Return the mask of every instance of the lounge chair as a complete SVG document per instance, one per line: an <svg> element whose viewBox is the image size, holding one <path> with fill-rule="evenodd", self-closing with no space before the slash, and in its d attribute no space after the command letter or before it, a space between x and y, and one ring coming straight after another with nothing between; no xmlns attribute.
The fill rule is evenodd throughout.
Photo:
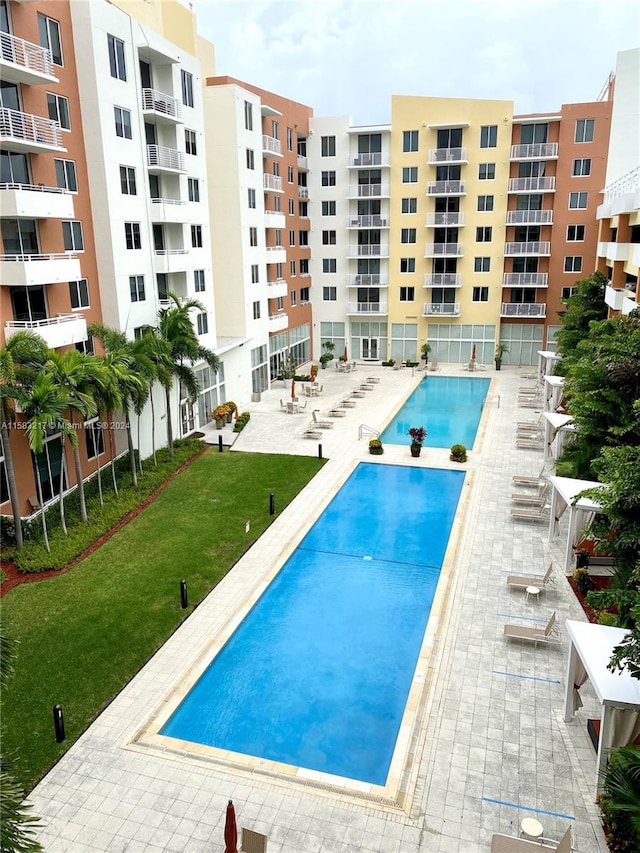
<svg viewBox="0 0 640 853"><path fill-rule="evenodd" d="M537 492L521 493L512 493L512 502L516 504L523 504L536 505L540 507L544 506L546 502L546 495L548 491L548 484L544 481L538 488Z"/></svg>
<svg viewBox="0 0 640 853"><path fill-rule="evenodd" d="M346 417L346 410L339 408L331 408L326 414L327 417ZM324 413L322 416L325 417Z"/></svg>
<svg viewBox="0 0 640 853"><path fill-rule="evenodd" d="M546 842L528 840L522 838L500 834L495 834L492 836L491 853L535 853L541 851L548 853L551 851L554 853L572 853L573 849L572 842L571 827L569 827L559 842L553 842L550 844Z"/></svg>
<svg viewBox="0 0 640 853"><path fill-rule="evenodd" d="M537 522L544 522L549 520L548 505L540 508L513 507L511 510L511 515L513 519Z"/></svg>
<svg viewBox="0 0 640 853"><path fill-rule="evenodd" d="M311 425L305 429L303 431L300 435L301 438L310 439L321 439L323 435L319 429L314 429Z"/></svg>
<svg viewBox="0 0 640 853"><path fill-rule="evenodd" d="M543 590L549 583L554 583L553 574L553 563L550 563L544 576L528 575L508 575L506 581L507 585L519 589L524 589L528 586L533 586Z"/></svg>
<svg viewBox="0 0 640 853"><path fill-rule="evenodd" d="M508 639L516 639L529 640L535 643L540 642L557 642L559 639L557 635L558 631L556 624L556 614L554 610L547 624L544 628L537 627L523 626L509 623L504 625L504 637Z"/></svg>
<svg viewBox="0 0 640 853"><path fill-rule="evenodd" d="M439 371L440 369L438 361L436 358L433 358L428 368L429 371L434 372Z"/></svg>
<svg viewBox="0 0 640 853"><path fill-rule="evenodd" d="M356 406L356 399L344 398L340 401L339 406L343 408L352 408Z"/></svg>
<svg viewBox="0 0 640 853"><path fill-rule="evenodd" d="M521 475L517 474L512 476L512 481L515 485L525 487L540 487L546 483L546 479L543 477L544 467L538 476Z"/></svg>
<svg viewBox="0 0 640 853"><path fill-rule="evenodd" d="M541 437L523 436L516 436L516 447L521 448L537 449L539 450L543 449L544 445Z"/></svg>
<svg viewBox="0 0 640 853"><path fill-rule="evenodd" d="M334 424L329 421L318 419L318 410L313 410L312 414L313 422L313 426L319 429L328 429L333 428Z"/></svg>
<svg viewBox="0 0 640 853"><path fill-rule="evenodd" d="M380 382L380 378L379 377L375 377L369 376L370 377L366 377L366 382L369 383L375 384Z"/></svg>
<svg viewBox="0 0 640 853"><path fill-rule="evenodd" d="M542 406L542 400L534 397L528 397L524 398L519 398L518 403L520 407L525 408L530 408L537 409Z"/></svg>

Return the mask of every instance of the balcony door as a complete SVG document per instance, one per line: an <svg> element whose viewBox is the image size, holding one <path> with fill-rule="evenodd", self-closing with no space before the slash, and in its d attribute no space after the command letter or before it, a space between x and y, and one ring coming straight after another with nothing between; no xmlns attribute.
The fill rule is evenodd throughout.
<svg viewBox="0 0 640 853"><path fill-rule="evenodd" d="M4 254L13 256L30 255L35 255L39 254L39 244L36 221L27 219L2 219L1 228L3 246Z"/></svg>
<svg viewBox="0 0 640 853"><path fill-rule="evenodd" d="M365 360L375 360L379 359L379 338L366 337L361 339L362 357Z"/></svg>
<svg viewBox="0 0 640 853"><path fill-rule="evenodd" d="M46 301L45 288L42 286L24 287L10 287L10 294L14 321L23 322L35 322L46 319L48 315Z"/></svg>
<svg viewBox="0 0 640 853"><path fill-rule="evenodd" d="M358 313L370 313L379 311L380 305L380 293L379 288L371 287L362 287L357 290Z"/></svg>

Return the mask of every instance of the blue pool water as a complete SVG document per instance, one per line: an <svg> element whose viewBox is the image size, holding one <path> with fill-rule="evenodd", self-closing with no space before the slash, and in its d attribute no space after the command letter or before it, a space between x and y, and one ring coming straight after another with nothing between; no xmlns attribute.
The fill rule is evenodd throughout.
<svg viewBox="0 0 640 853"><path fill-rule="evenodd" d="M381 785L385 783L464 479L464 472L360 463L247 616L162 729L163 735Z"/></svg>
<svg viewBox="0 0 640 853"><path fill-rule="evenodd" d="M425 376L398 413L380 436L383 443L408 445L412 442L407 430L414 426L424 426L427 430L426 447L450 448L454 444L464 444L469 450L473 446L490 380L485 378Z"/></svg>

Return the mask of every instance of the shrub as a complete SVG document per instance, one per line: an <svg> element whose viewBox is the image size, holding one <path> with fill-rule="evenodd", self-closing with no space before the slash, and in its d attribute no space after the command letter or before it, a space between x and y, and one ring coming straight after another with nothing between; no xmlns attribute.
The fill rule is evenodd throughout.
<svg viewBox="0 0 640 853"><path fill-rule="evenodd" d="M640 747L633 744L612 750L604 781L604 793L600 796L599 805L604 818L606 839L609 850L613 853L633 853L640 848L640 762Z"/></svg>
<svg viewBox="0 0 640 853"><path fill-rule="evenodd" d="M427 434L427 430L422 426L418 427L413 427L408 430L408 435L410 435L412 439L412 444L418 445L422 445Z"/></svg>
<svg viewBox="0 0 640 853"><path fill-rule="evenodd" d="M461 463L467 461L467 449L465 445L459 444L455 444L451 447L449 460Z"/></svg>
<svg viewBox="0 0 640 853"><path fill-rule="evenodd" d="M246 411L240 414L239 414L236 420L233 431L237 433L241 432L246 425L250 418L250 412Z"/></svg>
<svg viewBox="0 0 640 853"><path fill-rule="evenodd" d="M393 358L386 361L383 361L381 362L382 366L388 366L392 367L395 363L395 358L394 360Z"/></svg>
<svg viewBox="0 0 640 853"><path fill-rule="evenodd" d="M382 443L379 439L371 439L369 442L369 453L372 455L383 455L384 451Z"/></svg>
<svg viewBox="0 0 640 853"><path fill-rule="evenodd" d="M417 367L419 364L419 362L415 361L406 360L405 365L406 363L406 367Z"/></svg>
<svg viewBox="0 0 640 853"><path fill-rule="evenodd" d="M578 591L584 596L595 588L595 584L589 575L587 568L579 568L573 572L572 577Z"/></svg>

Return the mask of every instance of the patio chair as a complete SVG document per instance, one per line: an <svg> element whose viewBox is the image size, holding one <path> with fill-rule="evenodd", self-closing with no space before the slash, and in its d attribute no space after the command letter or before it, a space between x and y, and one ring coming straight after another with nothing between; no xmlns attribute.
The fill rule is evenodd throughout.
<svg viewBox="0 0 640 853"><path fill-rule="evenodd" d="M518 405L522 408L530 408L537 409L541 407L543 400L535 397L527 397L523 398L518 398Z"/></svg>
<svg viewBox="0 0 640 853"><path fill-rule="evenodd" d="M558 631L556 624L556 613L554 610L547 624L544 628L517 625L508 623L504 625L503 634L506 639L513 639L529 640L537 644L537 642L559 642Z"/></svg>
<svg viewBox="0 0 640 853"><path fill-rule="evenodd" d="M340 400L339 406L345 408L352 408L356 406L356 400L347 397Z"/></svg>
<svg viewBox="0 0 640 853"><path fill-rule="evenodd" d="M514 520L518 520L536 522L547 522L549 519L549 508L546 504L544 507L538 508L514 507L511 510L511 516Z"/></svg>
<svg viewBox="0 0 640 853"><path fill-rule="evenodd" d="M512 476L512 481L514 485L525 487L538 487L547 482L543 475L544 471L544 466L538 476L532 476L516 474Z"/></svg>
<svg viewBox="0 0 640 853"><path fill-rule="evenodd" d="M375 384L380 382L380 378L378 377L377 377L370 376L366 377L366 382L369 383Z"/></svg>
<svg viewBox="0 0 640 853"><path fill-rule="evenodd" d="M536 505L540 507L544 506L546 502L546 495L548 491L548 484L544 481L538 488L536 493L512 493L512 502L516 504L525 504Z"/></svg>
<svg viewBox="0 0 640 853"><path fill-rule="evenodd" d="M491 853L534 853L538 851L558 853L572 853L573 849L572 842L571 827L569 827L559 842L555 842L547 843L546 838L543 843L539 840L529 840L513 836L509 836L501 834L495 834L492 836Z"/></svg>
<svg viewBox="0 0 640 853"><path fill-rule="evenodd" d="M316 428L321 429L328 429L333 428L334 424L329 421L323 420L318 417L318 410L313 410L312 412L313 424Z"/></svg>
<svg viewBox="0 0 640 853"><path fill-rule="evenodd" d="M346 417L346 411L341 408L331 408L326 414L327 417ZM324 413L322 416L324 417Z"/></svg>
<svg viewBox="0 0 640 853"><path fill-rule="evenodd" d="M553 572L553 563L550 563L544 576L528 575L511 575L507 576L506 582L508 586L518 589L526 589L527 586L535 586L542 590L550 583L554 583Z"/></svg>
<svg viewBox="0 0 640 853"><path fill-rule="evenodd" d="M433 358L428 368L428 370L432 372L436 372L440 370L439 364L437 358Z"/></svg>
<svg viewBox="0 0 640 853"><path fill-rule="evenodd" d="M542 437L535 436L516 436L516 447L520 448L539 449L537 450L543 449L543 444Z"/></svg>
<svg viewBox="0 0 640 853"><path fill-rule="evenodd" d="M303 431L300 435L301 438L310 439L316 439L318 440L322 438L322 433L319 429L309 426L303 430Z"/></svg>

